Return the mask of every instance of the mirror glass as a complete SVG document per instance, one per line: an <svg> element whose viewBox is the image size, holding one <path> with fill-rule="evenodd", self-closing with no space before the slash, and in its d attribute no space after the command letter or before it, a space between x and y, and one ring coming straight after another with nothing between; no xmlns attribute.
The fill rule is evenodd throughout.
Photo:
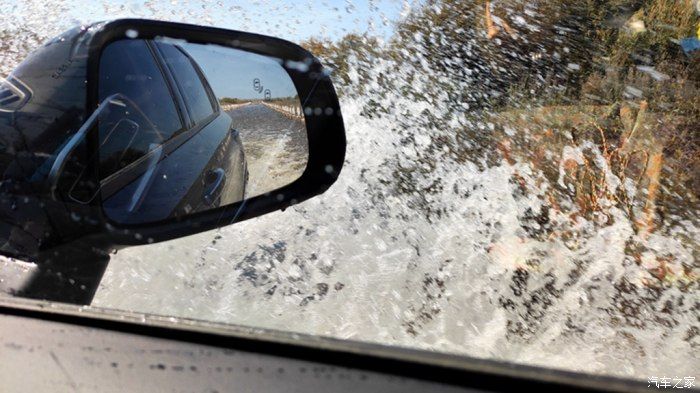
<svg viewBox="0 0 700 393"><path fill-rule="evenodd" d="M297 180L306 168L308 153L306 128L302 106L293 82L278 59L224 46L197 44L169 39L126 39L113 42L104 48L100 60L98 83L99 106L96 118L98 140L97 163L100 195L104 212L112 220L121 224L149 223L215 208L274 191ZM91 199L93 193L74 186L71 197L78 200Z"/></svg>

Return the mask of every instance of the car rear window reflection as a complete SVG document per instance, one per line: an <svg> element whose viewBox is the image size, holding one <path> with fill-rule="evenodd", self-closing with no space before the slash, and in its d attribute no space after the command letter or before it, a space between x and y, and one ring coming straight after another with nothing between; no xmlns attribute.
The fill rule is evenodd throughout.
<svg viewBox="0 0 700 393"><path fill-rule="evenodd" d="M99 102L111 95L119 93L128 98L134 108L128 108L123 112L117 112L100 119L100 175L103 179L118 171L144 155L154 146L161 144L182 127L182 123L166 81L146 42L141 40L125 40L115 42L106 47L102 54L99 75ZM124 133L130 133L125 138Z"/></svg>
<svg viewBox="0 0 700 393"><path fill-rule="evenodd" d="M209 117L214 112L211 100L200 74L193 63L193 61L174 45L162 43L156 43L163 56L166 64L170 67L187 105L194 122L197 123Z"/></svg>

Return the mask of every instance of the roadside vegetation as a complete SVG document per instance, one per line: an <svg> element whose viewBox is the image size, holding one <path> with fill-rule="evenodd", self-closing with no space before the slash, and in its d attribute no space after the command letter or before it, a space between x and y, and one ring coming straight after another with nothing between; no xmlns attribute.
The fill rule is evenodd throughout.
<svg viewBox="0 0 700 393"><path fill-rule="evenodd" d="M346 100L369 93L363 115L373 118L395 109L380 98L398 92L401 96L441 109L441 117L429 112L402 116L403 123L396 130L408 144L416 142L411 130L433 128L429 147L417 149L415 165L403 161L386 183L425 213L428 220L446 215L425 197L441 191L440 179L432 175L439 159L480 166L525 165L528 174L514 172L512 182L523 195L537 195L543 200L541 209L521 218L531 240L563 243L570 251L582 250L585 239L623 219L634 230L625 249L625 263L637 265L645 274L640 277L625 277L616 282L615 319L636 325L645 303L631 300L673 287L683 293L698 290L700 251L696 228L700 227L700 51L684 49L683 40L700 39L700 5L694 0L468 0L428 0L398 24L395 36L384 44L375 37L351 34L336 42L313 39L302 44L325 61L334 72L335 81ZM681 260L673 253L648 242L656 233L679 241L692 257ZM517 267L514 282L524 273L546 275L536 258ZM526 308L512 332L522 335L523 326L538 325ZM367 74L381 62L393 64L377 75ZM687 342L698 342L698 327L689 328ZM654 317L658 323L677 324L673 317ZM577 262L571 275L579 277L585 267Z"/></svg>

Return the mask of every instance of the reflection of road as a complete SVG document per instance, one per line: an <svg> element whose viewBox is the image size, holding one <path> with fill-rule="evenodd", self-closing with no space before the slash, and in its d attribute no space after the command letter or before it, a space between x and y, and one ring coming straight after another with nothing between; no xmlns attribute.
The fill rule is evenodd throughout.
<svg viewBox="0 0 700 393"><path fill-rule="evenodd" d="M262 104L251 103L233 108L227 111L233 122L233 127L239 131L245 151L249 174L249 180L247 186L246 197L251 197L275 190L292 182L300 176L306 167L308 152L306 130L303 121L286 116Z"/></svg>

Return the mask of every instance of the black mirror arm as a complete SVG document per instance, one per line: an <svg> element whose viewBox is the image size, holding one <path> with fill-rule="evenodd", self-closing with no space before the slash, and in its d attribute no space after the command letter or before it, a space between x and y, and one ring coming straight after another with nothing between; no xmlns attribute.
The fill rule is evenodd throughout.
<svg viewBox="0 0 700 393"><path fill-rule="evenodd" d="M88 244L78 242L58 247L41 253L37 259L37 268L25 284L17 291L17 295L28 298L81 305L89 305L92 301L110 260L110 254L104 249Z"/></svg>

